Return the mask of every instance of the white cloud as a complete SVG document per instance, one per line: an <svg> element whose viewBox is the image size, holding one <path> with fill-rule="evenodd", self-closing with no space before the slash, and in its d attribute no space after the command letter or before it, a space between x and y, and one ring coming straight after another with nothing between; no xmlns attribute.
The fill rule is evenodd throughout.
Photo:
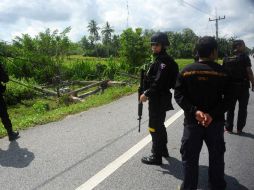
<svg viewBox="0 0 254 190"><path fill-rule="evenodd" d="M47 28L53 30L58 29L60 31L71 25L70 39L77 41L85 34L87 34L87 26L90 20L94 18L101 28L108 21L118 34L128 26L133 28L138 27L163 31L167 30L180 32L184 28L190 28L198 35L215 35L215 22L208 22L209 18L215 18L215 8L217 8L218 17L226 15L226 19L219 21L219 36L229 37L233 35L243 39L249 47L254 47L254 40L253 36L254 30L254 26L252 23L254 19L254 5L253 0L245 0L241 1L235 0L216 0L212 1L204 0L112 0L75 0L71 1L67 0L18 0L14 1L10 0L1 0L0 5L0 39L6 40L10 41L15 35L19 35L23 33L27 33L33 36ZM127 1L129 8L129 15L127 24Z"/></svg>

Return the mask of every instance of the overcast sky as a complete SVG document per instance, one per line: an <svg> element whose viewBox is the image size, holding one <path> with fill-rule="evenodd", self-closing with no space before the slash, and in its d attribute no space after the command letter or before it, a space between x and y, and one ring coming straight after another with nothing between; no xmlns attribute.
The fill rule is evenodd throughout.
<svg viewBox="0 0 254 190"><path fill-rule="evenodd" d="M115 31L118 34L128 26L133 28L140 27L144 29L149 29L165 31L175 31L180 32L185 28L191 28L198 36L209 35L215 35L215 22L209 22L209 17L212 19L216 18L216 8L217 10L217 15L222 17L225 15L226 19L219 21L219 37L227 37L236 36L244 40L247 46L254 47L254 0L70 0L0 0L0 40L11 41L15 36L19 36L23 33L27 33L34 36L47 28L53 30L57 29L60 31L69 26L73 28L68 36L74 41L79 41L83 35L88 35L87 26L90 20L93 19L102 27L108 21Z"/></svg>

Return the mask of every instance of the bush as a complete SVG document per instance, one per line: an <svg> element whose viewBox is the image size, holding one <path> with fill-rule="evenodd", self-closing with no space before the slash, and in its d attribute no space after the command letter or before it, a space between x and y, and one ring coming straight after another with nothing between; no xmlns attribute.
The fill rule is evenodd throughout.
<svg viewBox="0 0 254 190"><path fill-rule="evenodd" d="M62 65L58 63L58 61L52 59L45 56L45 57L41 56L40 58L39 55L35 57L37 58L31 58L31 61L29 58L23 59L14 59L6 64L6 68L9 74L12 75L16 78L20 79L25 78L33 78L39 83L50 83L55 76L58 75Z"/></svg>
<svg viewBox="0 0 254 190"><path fill-rule="evenodd" d="M49 104L45 102L41 101L39 101L34 104L33 105L33 109L38 113L43 113L47 111L49 111Z"/></svg>
<svg viewBox="0 0 254 190"><path fill-rule="evenodd" d="M96 65L94 62L85 60L78 60L75 62L71 62L65 65L64 66L62 71L63 71L64 78L69 79L92 79L96 77Z"/></svg>
<svg viewBox="0 0 254 190"><path fill-rule="evenodd" d="M111 57L110 57L107 62L107 66L105 71L104 72L105 77L111 80L113 80L114 79L116 74L118 73L116 72L120 72L121 68L121 64L120 64L117 62Z"/></svg>
<svg viewBox="0 0 254 190"><path fill-rule="evenodd" d="M123 62L129 65L130 65L130 72L134 72L134 67L139 67L146 63L149 58L150 52L150 46L149 39L145 37L142 33L142 28L137 28L134 32L131 28L127 28L129 29L124 30L120 38L121 42L120 55Z"/></svg>

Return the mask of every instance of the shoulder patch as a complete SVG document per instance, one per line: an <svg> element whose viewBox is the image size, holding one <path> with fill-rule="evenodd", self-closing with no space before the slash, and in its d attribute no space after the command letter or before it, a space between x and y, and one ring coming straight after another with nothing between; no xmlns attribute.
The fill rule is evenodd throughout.
<svg viewBox="0 0 254 190"><path fill-rule="evenodd" d="M162 68L163 70L166 66L166 64L162 63L160 65L161 70Z"/></svg>

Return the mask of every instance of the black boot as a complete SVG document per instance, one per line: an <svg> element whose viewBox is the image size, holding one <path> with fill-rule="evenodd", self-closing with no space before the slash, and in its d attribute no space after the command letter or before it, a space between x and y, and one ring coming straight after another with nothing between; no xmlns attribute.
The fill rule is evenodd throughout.
<svg viewBox="0 0 254 190"><path fill-rule="evenodd" d="M20 136L19 137L19 132L12 132L14 131L8 133L9 141L13 141L19 138Z"/></svg>
<svg viewBox="0 0 254 190"><path fill-rule="evenodd" d="M156 156L153 154L149 156L145 156L141 159L142 163L150 165L161 165L162 163L162 157L160 156Z"/></svg>
<svg viewBox="0 0 254 190"><path fill-rule="evenodd" d="M159 151L162 156L162 157L167 158L169 158L169 155L167 147L165 147L160 151ZM151 153L154 154L155 154L154 150L152 147Z"/></svg>

